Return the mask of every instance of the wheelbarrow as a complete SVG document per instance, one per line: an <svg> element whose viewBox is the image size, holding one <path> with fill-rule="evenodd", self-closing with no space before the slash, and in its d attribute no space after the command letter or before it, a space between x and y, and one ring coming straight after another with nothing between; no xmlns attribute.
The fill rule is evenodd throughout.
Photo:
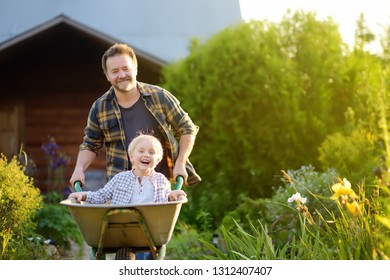
<svg viewBox="0 0 390 280"><path fill-rule="evenodd" d="M65 206L75 220L80 231L85 241L91 248L90 259L105 259L107 254L116 253L116 259L135 259L135 252L151 252L153 259L165 259L166 246L171 238L183 203L187 203L188 199L182 196L181 200L169 202L159 203L127 204L99 204L77 203L74 198L64 200L59 203ZM183 177L179 176L173 189L180 190L183 183ZM76 191L81 191L80 182L76 182L75 187Z"/></svg>

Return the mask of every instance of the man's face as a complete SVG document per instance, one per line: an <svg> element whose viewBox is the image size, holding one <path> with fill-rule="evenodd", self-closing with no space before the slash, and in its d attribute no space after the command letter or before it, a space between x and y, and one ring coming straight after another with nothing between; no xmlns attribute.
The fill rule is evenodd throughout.
<svg viewBox="0 0 390 280"><path fill-rule="evenodd" d="M108 80L112 85L115 89L115 90L120 92L125 93L130 91L136 87L136 80L137 70L130 56L126 54L117 55L108 58L106 62L107 70L106 76Z"/></svg>

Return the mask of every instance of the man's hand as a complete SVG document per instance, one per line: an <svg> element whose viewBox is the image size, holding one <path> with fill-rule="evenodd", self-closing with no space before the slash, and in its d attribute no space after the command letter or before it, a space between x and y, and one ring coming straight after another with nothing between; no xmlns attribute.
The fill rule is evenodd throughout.
<svg viewBox="0 0 390 280"><path fill-rule="evenodd" d="M182 176L184 178L184 182L186 182L188 177L188 174L185 167L185 163L184 165L182 164L176 163L174 168L173 171L173 175L175 179L175 181L178 176Z"/></svg>

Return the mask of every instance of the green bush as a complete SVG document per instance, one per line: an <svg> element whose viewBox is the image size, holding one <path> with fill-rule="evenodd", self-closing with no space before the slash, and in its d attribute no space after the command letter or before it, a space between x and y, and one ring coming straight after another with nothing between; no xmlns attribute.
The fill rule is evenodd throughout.
<svg viewBox="0 0 390 280"><path fill-rule="evenodd" d="M38 224L37 232L46 238L53 240L58 247L64 251L71 249L71 241L73 241L80 246L81 246L83 239L75 221L68 211L66 207L59 204L63 197L61 193L55 191L45 194L44 199L44 207L38 211L35 218Z"/></svg>
<svg viewBox="0 0 390 280"><path fill-rule="evenodd" d="M212 237L210 233L207 232L199 233L195 228L185 224L178 224L174 233L173 238L169 242L167 246L166 256L165 259L170 260L197 260L201 259L206 255L210 255L212 251L211 251L205 246L204 246L200 240L211 240Z"/></svg>
<svg viewBox="0 0 390 280"><path fill-rule="evenodd" d="M329 135L320 147L320 160L324 167L328 167L331 166L339 171L343 176L341 177L348 177L353 182L359 182L360 178L364 178L366 182L371 182L375 179L375 175L374 171L382 166L383 162L381 160L384 151L383 147L380 147L378 138L375 134L361 129L353 131L350 135L344 135L340 133Z"/></svg>
<svg viewBox="0 0 390 280"><path fill-rule="evenodd" d="M383 189L382 187L382 192L386 194L385 196L381 196L381 198L380 199L384 206L382 212L377 212L376 214L375 212L377 221L383 225L383 227L387 229L387 231L379 233L378 235L379 243L379 248L380 253L385 254L390 257L390 205L389 201L390 195L390 188L388 187L384 187Z"/></svg>
<svg viewBox="0 0 390 280"><path fill-rule="evenodd" d="M1 228L0 235L0 259L40 259L45 254L41 244L35 244L28 239L31 238L35 239L36 235L34 232L36 228L36 224L33 219L38 209L42 208L42 200L39 189L33 186L33 181L24 173L24 169L15 156L9 163L5 156L1 153L0 158L0 224Z"/></svg>

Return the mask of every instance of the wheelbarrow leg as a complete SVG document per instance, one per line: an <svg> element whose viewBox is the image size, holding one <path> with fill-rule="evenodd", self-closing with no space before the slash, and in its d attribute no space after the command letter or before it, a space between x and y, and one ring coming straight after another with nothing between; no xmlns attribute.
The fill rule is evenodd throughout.
<svg viewBox="0 0 390 280"><path fill-rule="evenodd" d="M166 246L165 244L161 246L158 252L157 259L160 260L164 260L166 253Z"/></svg>
<svg viewBox="0 0 390 280"><path fill-rule="evenodd" d="M105 260L106 258L106 254L100 253L98 257L97 250L97 248L91 247L90 252L90 260Z"/></svg>
<svg viewBox="0 0 390 280"><path fill-rule="evenodd" d="M105 259L105 255L103 252L104 245L104 241L106 234L107 226L108 228L109 218L110 216L118 214L124 212L120 209L114 209L107 211L104 216L103 219L100 236L99 242L97 250L95 254L96 259Z"/></svg>

